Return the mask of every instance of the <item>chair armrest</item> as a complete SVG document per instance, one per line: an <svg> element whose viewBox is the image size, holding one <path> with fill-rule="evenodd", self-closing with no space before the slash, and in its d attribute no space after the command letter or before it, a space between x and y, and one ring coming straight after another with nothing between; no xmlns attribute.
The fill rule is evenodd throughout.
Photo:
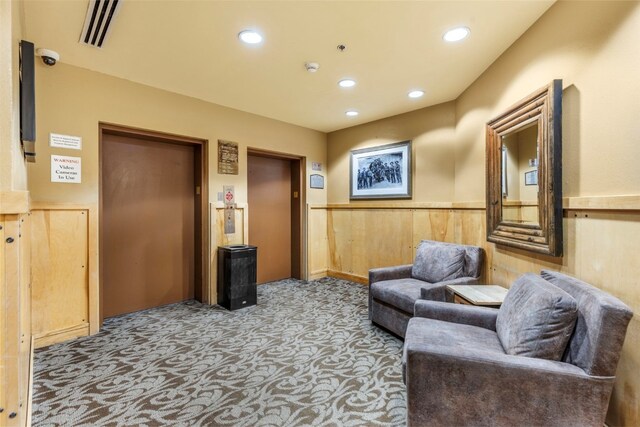
<svg viewBox="0 0 640 427"><path fill-rule="evenodd" d="M615 377L592 377L576 366L566 363L504 354L457 346L434 346L427 343L407 343L406 347L407 421L408 426L465 425L561 425L565 426L603 425Z"/></svg>
<svg viewBox="0 0 640 427"><path fill-rule="evenodd" d="M399 279L406 278L410 278L412 270L413 264L408 264L410 265L405 265L372 269L369 270L369 286L373 283L381 281Z"/></svg>
<svg viewBox="0 0 640 427"><path fill-rule="evenodd" d="M373 317L372 307L373 305L373 296L371 290L371 285L377 282L397 279L410 278L412 270L413 264L405 265L379 268L369 270L369 281L368 304L368 316L371 321Z"/></svg>
<svg viewBox="0 0 640 427"><path fill-rule="evenodd" d="M481 327L485 329L496 330L496 321L499 310L494 308L449 303L437 301L417 300L414 305L414 316L427 318L455 323Z"/></svg>
<svg viewBox="0 0 640 427"><path fill-rule="evenodd" d="M471 277L462 277L444 281L437 283L438 287L426 288L421 288L421 294L420 299L436 301L449 301L447 294L446 285L473 285L478 283L478 279ZM452 296L450 301L452 303Z"/></svg>

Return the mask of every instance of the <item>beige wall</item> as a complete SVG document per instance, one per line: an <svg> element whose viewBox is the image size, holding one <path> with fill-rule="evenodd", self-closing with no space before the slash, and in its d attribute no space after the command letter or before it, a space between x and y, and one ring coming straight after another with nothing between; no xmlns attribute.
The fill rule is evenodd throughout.
<svg viewBox="0 0 640 427"><path fill-rule="evenodd" d="M246 155L247 147L251 147L306 156L309 174L312 161L326 163L326 135L322 133L209 103L68 65L61 63L51 68L40 64L36 67L37 119L37 162L29 165L30 190L33 201L80 203L96 203L98 199L98 122L105 122L200 138L209 140L210 201L215 201L217 192L221 191L224 184L235 185L237 203L246 203L247 182ZM50 154L82 157L82 184L50 183ZM217 175L217 142L218 138L234 141L240 144L240 160L239 175ZM83 138L81 151L48 147L48 141L50 132L79 136ZM308 190L308 203L325 203L326 190Z"/></svg>
<svg viewBox="0 0 640 427"><path fill-rule="evenodd" d="M520 99L557 78L563 79L563 192L565 196L584 196L640 193L640 179L636 159L640 158L640 134L637 123L640 59L637 42L640 37L640 4L636 2L558 2L457 99L455 201L484 199L484 126L486 122Z"/></svg>
<svg viewBox="0 0 640 427"><path fill-rule="evenodd" d="M412 160L414 173L412 181L414 201L428 202L437 201L452 201L454 186L454 171L455 106L453 102L442 104L335 132L329 134L327 154L328 160L328 203L349 203L349 152L354 149L369 147L407 140L412 140L413 150Z"/></svg>
<svg viewBox="0 0 640 427"><path fill-rule="evenodd" d="M419 170L433 154L453 153L453 173L448 176L454 188L441 194L417 192L411 202L397 203L406 209L414 206L413 221L397 215L396 220L408 224L403 236L392 241L397 247L406 246L405 237L414 235L414 246L420 237L482 245L487 252L486 280L507 286L521 273L551 268L579 277L622 299L637 313L630 324L618 369L617 380L607 418L608 425L640 425L640 295L637 291L640 266L636 255L640 238L640 174L636 163L640 156L640 134L637 117L640 94L640 49L640 2L557 2L453 103L455 110L454 134L432 153L429 148L416 153L415 177L435 172ZM517 101L555 78L563 78L563 187L565 199L564 224L564 257L559 259L534 255L486 243L484 227L485 212L475 207L485 202L485 124ZM348 151L365 145L376 145L381 136L397 140L416 138L422 134L420 127L436 121L431 108L421 110L329 134L329 202L348 203ZM328 210L329 254L326 269L347 275L363 276L369 268L393 264L389 257L368 254L364 258L358 254L367 253L339 222L346 215L379 217L390 214L371 203L369 208L354 210L339 207ZM435 204L421 203L432 200L449 200L452 206L468 206L468 210L443 210ZM447 212L454 217L451 227L434 232ZM451 171L449 158L435 173ZM606 197L626 194L631 203L619 203L624 199ZM589 199L601 195L605 199Z"/></svg>
<svg viewBox="0 0 640 427"><path fill-rule="evenodd" d="M22 37L22 3L14 1L1 1L0 6L0 97L1 101L0 106L0 191L19 191L27 189L26 172L20 142L20 134L19 65L19 43Z"/></svg>

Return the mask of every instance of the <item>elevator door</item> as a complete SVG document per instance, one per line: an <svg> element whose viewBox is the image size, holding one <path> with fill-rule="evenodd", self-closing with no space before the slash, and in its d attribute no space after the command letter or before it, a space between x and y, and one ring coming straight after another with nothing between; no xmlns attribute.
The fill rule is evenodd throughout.
<svg viewBox="0 0 640 427"><path fill-rule="evenodd" d="M248 191L249 213L249 243L258 247L257 272L257 283L263 283L292 277L291 212L291 198L292 184L291 161L286 159L280 159L248 155Z"/></svg>
<svg viewBox="0 0 640 427"><path fill-rule="evenodd" d="M102 183L103 217L102 222L103 318L194 298L195 265L194 260L194 147L112 135L105 135L103 139L102 158Z"/></svg>

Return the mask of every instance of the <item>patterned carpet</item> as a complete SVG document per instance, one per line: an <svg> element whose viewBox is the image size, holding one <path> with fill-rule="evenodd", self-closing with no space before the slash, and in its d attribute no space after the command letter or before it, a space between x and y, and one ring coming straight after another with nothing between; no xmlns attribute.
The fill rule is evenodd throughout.
<svg viewBox="0 0 640 427"><path fill-rule="evenodd" d="M161 426L351 426L404 425L406 414L405 392L400 367L402 341L371 325L367 317L367 290L365 286L335 279L326 278L315 281L286 280L258 286L258 306L232 312L191 301L108 319L99 334L38 350L35 354L33 404L33 426L130 426L134 425Z"/></svg>

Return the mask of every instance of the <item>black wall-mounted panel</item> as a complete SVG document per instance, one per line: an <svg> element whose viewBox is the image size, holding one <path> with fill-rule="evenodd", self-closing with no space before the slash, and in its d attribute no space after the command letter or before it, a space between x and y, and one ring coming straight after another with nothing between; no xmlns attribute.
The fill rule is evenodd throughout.
<svg viewBox="0 0 640 427"><path fill-rule="evenodd" d="M35 59L34 50L34 44L23 39L20 43L20 120L21 138L26 156L35 156L35 148L34 144L36 137L35 106L35 74L34 63Z"/></svg>

